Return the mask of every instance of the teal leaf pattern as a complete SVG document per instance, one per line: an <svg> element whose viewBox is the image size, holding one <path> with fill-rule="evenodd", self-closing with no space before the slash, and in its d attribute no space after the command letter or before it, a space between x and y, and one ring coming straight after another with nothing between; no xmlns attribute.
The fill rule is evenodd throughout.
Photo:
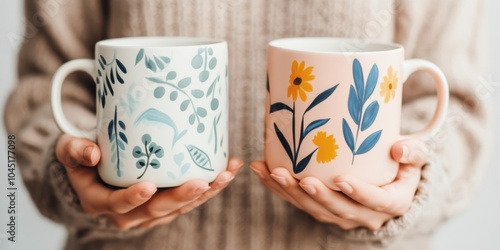
<svg viewBox="0 0 500 250"><path fill-rule="evenodd" d="M351 117L356 127L356 134L354 135L346 119L343 119L343 132L345 141L352 153L352 164L354 164L355 156L367 153L377 144L382 134L382 130L379 130L367 136L357 148L360 133L365 131L372 126L376 119L379 109L378 101L372 101L365 109L365 106L373 93L377 83L379 74L377 65L375 63L372 67L365 84L363 74L363 70L358 59L354 59L352 68L353 72L354 85L351 85L348 100L348 109Z"/></svg>
<svg viewBox="0 0 500 250"><path fill-rule="evenodd" d="M159 123L168 126L172 128L174 133L174 136L172 140L172 146L180 139L186 134L187 130L184 130L180 131L173 119L168 115L154 108L150 108L142 113L140 116L138 116L134 123L135 126L143 122L155 123Z"/></svg>
<svg viewBox="0 0 500 250"><path fill-rule="evenodd" d="M123 158L124 153L125 149L125 145L128 144L128 139L125 133L126 127L124 122L118 119L117 114L117 107L115 104L114 118L109 122L108 127L108 138L111 144L111 148L113 153L111 159L112 163L116 164L116 172L118 177L122 177L121 168L121 158Z"/></svg>
<svg viewBox="0 0 500 250"><path fill-rule="evenodd" d="M124 84L125 82L121 74L127 74L127 68L115 55L109 63L102 54L97 58L100 68L97 69L96 83L97 91L97 99L103 109L106 105L106 97L109 95L114 96L115 92L114 88L116 83Z"/></svg>
<svg viewBox="0 0 500 250"><path fill-rule="evenodd" d="M194 164L200 168L210 171L214 171L213 167L211 165L209 156L202 150L192 145L187 145L189 146L185 146L188 151L191 158Z"/></svg>
<svg viewBox="0 0 500 250"><path fill-rule="evenodd" d="M133 157L138 159L136 163L136 168L141 169L145 168L142 173L137 178L138 180L142 178L150 165L154 169L158 169L161 165L158 159L164 157L164 152L162 147L153 142L151 137L149 134L145 134L141 137L141 141L143 145L139 146L135 146L133 149Z"/></svg>

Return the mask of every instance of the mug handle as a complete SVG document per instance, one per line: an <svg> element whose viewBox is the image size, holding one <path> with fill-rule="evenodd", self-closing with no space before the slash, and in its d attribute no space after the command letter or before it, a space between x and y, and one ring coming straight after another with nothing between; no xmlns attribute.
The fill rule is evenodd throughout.
<svg viewBox="0 0 500 250"><path fill-rule="evenodd" d="M96 131L84 131L78 128L68 121L65 115L64 115L61 103L61 93L62 85L66 77L71 73L75 71L82 71L92 76L94 69L94 59L77 59L67 62L58 68L54 75L52 79L51 98L51 106L54 118L59 128L64 132L70 135L77 137L83 138L87 138L93 141L96 141Z"/></svg>
<svg viewBox="0 0 500 250"><path fill-rule="evenodd" d="M436 84L437 88L437 104L434 115L431 121L425 128L420 131L407 135L401 135L402 139L408 139L417 138L423 140L428 140L437 133L439 129L444 123L449 102L449 89L447 80L443 72L434 64L426 60L420 59L410 59L404 61L404 75L403 84L405 83L410 75L418 71L424 71L430 74L433 78Z"/></svg>

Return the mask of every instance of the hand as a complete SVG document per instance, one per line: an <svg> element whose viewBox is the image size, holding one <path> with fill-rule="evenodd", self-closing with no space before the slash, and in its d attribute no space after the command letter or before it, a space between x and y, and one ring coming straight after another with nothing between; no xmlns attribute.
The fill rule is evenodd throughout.
<svg viewBox="0 0 500 250"><path fill-rule="evenodd" d="M62 135L56 145L56 157L66 168L69 180L79 198L83 210L90 215L107 215L117 227L124 230L134 227L150 227L160 224L170 223L178 216L190 211L216 195L229 184L244 163L239 159L230 159L227 170L218 175L216 179L210 184L202 180L191 180L178 187L168 189L157 192L156 186L150 182L141 182L124 189L112 190L99 183L96 169L92 168L99 162L101 155L99 148L95 143L89 140L72 137L68 135Z"/></svg>
<svg viewBox="0 0 500 250"><path fill-rule="evenodd" d="M423 143L417 140L406 140L394 144L391 150L392 157L401 164L398 173L393 182L380 187L366 183L352 176L345 175L336 177L333 182L341 189L342 193L330 189L318 179L313 177L307 177L298 181L284 168L277 168L270 173L264 161L255 161L251 164L251 168L269 190L281 198L289 202L298 208L308 213L320 222L333 223L344 229L349 229L364 226L372 230L378 230L388 220L394 217L403 215L409 209L412 202L421 177L421 168L427 160L427 149Z"/></svg>

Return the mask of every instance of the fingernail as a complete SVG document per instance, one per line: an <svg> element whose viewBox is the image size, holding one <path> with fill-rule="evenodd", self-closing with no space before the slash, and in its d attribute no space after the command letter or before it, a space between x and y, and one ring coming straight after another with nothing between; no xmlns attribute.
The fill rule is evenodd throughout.
<svg viewBox="0 0 500 250"><path fill-rule="evenodd" d="M316 189L311 185L309 185L299 184L303 190L307 192L310 195L315 195L316 193Z"/></svg>
<svg viewBox="0 0 500 250"><path fill-rule="evenodd" d="M287 186L287 183L285 177L280 176L273 174L271 174L271 177L277 182L281 185L285 187Z"/></svg>
<svg viewBox="0 0 500 250"><path fill-rule="evenodd" d="M201 187L196 189L193 194L197 196L202 194L210 189L212 187L206 186L208 187Z"/></svg>
<svg viewBox="0 0 500 250"><path fill-rule="evenodd" d="M402 157L401 155L400 161L406 161L404 162L408 161L408 158L409 150L407 145L402 145Z"/></svg>
<svg viewBox="0 0 500 250"><path fill-rule="evenodd" d="M351 194L353 192L353 188L347 183L345 182L341 182L339 183L335 183L336 186L340 188L343 193L347 194Z"/></svg>
<svg viewBox="0 0 500 250"><path fill-rule="evenodd" d="M233 178L234 180L234 176L227 172L223 173L222 173L220 177L220 183L226 183L232 180Z"/></svg>
<svg viewBox="0 0 500 250"><path fill-rule="evenodd" d="M83 153L83 157L86 162L91 163L92 163L92 161L93 155L95 151L93 146L89 146L85 148Z"/></svg>

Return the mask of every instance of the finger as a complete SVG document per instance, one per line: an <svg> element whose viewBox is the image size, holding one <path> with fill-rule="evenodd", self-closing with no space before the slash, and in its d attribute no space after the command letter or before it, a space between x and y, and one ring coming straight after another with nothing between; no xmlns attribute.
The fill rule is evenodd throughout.
<svg viewBox="0 0 500 250"><path fill-rule="evenodd" d="M334 214L327 210L323 205L319 203L308 194L303 188L299 186L299 182L291 175L289 171L283 168L277 168L271 171L271 177L278 182L288 195L289 194L292 198L292 199L302 206L304 210L320 221L323 222L333 223L336 222Z"/></svg>
<svg viewBox="0 0 500 250"><path fill-rule="evenodd" d="M178 187L168 189L158 192L143 205L136 208L129 212L124 214L112 215L110 217L119 228L124 229L128 229L136 226L146 221L156 218L165 216L169 214L192 201L200 196L210 188L207 182L202 180L191 180Z"/></svg>
<svg viewBox="0 0 500 250"><path fill-rule="evenodd" d="M205 192L199 197L193 201L182 207L176 212L179 214L183 214L188 212L199 206L204 203L208 200L214 197L227 187L235 177L231 171L225 171L218 175L214 181L210 185L211 188L206 192ZM238 168L238 164L239 165L244 163L238 161L234 161L229 163L234 165L232 167L228 166L228 168Z"/></svg>
<svg viewBox="0 0 500 250"><path fill-rule="evenodd" d="M158 218L151 219L143 222L139 225L140 227L149 228L162 224L167 224L174 220L178 216L189 212L204 203L208 200L214 197L227 187L234 178L233 173L238 173L239 169L243 164L244 162L237 160L229 162L228 170L232 171L226 171L218 175L216 179L210 184L210 189L202 194L201 196L189 203L175 211L165 216Z"/></svg>
<svg viewBox="0 0 500 250"><path fill-rule="evenodd" d="M87 139L73 137L65 134L60 136L56 145L56 157L62 164L68 168L73 168L77 167L81 165L88 166L95 166L98 162L100 158L100 151L97 145L93 142Z"/></svg>
<svg viewBox="0 0 500 250"><path fill-rule="evenodd" d="M329 188L318 179L313 177L307 177L301 180L300 184L311 196L314 200L329 212L345 221L340 223L344 225L348 222L354 222L367 227L373 230L379 229L385 221L392 217L391 215L377 212L356 202L340 193Z"/></svg>
<svg viewBox="0 0 500 250"><path fill-rule="evenodd" d="M226 170L226 171L230 172L233 176L236 176L242 168L244 164L243 160L239 158L230 158L228 162L228 166Z"/></svg>
<svg viewBox="0 0 500 250"><path fill-rule="evenodd" d="M107 210L111 213L123 214L128 212L143 204L151 198L157 189L154 183L148 182L142 182L135 184L126 189L121 189L111 192L108 196L107 202L108 206Z"/></svg>
<svg viewBox="0 0 500 250"><path fill-rule="evenodd" d="M340 176L334 179L334 183L338 186L341 191L352 199L373 210L381 212L388 213L395 215L400 215L407 211L412 201L420 179L420 169L409 166L402 165L399 170L395 181L387 185L380 187L365 182L353 176Z"/></svg>
<svg viewBox="0 0 500 250"><path fill-rule="evenodd" d="M428 150L426 146L422 141L414 139L410 139L406 140L399 141L394 144L391 149L391 153L394 160L404 164L410 164L419 167L423 166L427 162Z"/></svg>
<svg viewBox="0 0 500 250"><path fill-rule="evenodd" d="M288 194L281 185L272 178L265 162L263 161L253 161L250 167L257 176L262 184L275 195L284 200L289 202L296 207L302 210L304 208Z"/></svg>

